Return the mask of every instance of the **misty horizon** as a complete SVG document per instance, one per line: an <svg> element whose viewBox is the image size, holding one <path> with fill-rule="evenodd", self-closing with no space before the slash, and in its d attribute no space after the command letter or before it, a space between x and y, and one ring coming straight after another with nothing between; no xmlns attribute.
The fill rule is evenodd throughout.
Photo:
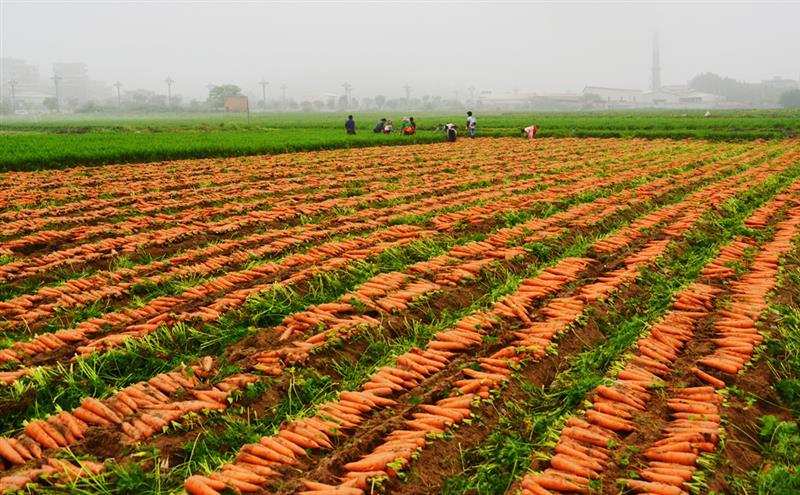
<svg viewBox="0 0 800 495"><path fill-rule="evenodd" d="M740 80L756 82L776 76L798 79L800 64L790 48L800 46L800 30L796 29L800 4L703 4L467 3L433 2L368 4L355 2L275 3L230 3L165 2L157 3L22 2L0 1L2 22L1 57L22 59L39 67L41 80L51 77L54 62L87 63L90 79L110 82L121 81L124 90L147 89L165 94L167 75L174 79L173 93L188 99L205 99L208 84L238 84L246 94L261 95L260 80L269 81L268 98L280 98L280 86L286 84L288 98L314 94L342 94L342 83L352 83L354 98L381 94L391 97L404 96L403 85L411 84L413 97L427 95L464 96L470 86L482 91L580 92L584 85L647 89L650 85L653 34L659 33L662 84L684 84L698 73L711 72Z"/></svg>

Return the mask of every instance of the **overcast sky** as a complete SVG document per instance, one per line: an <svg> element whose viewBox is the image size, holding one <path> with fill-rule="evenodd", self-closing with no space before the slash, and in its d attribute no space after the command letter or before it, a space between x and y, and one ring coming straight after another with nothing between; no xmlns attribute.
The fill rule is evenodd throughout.
<svg viewBox="0 0 800 495"><path fill-rule="evenodd" d="M400 96L406 83L413 87L412 94L464 95L468 87L497 91L517 89L544 92L580 91L584 85L642 88L649 87L653 32L660 33L662 84L682 84L699 72L710 71L752 82L775 76L800 78L800 3L732 2L701 3L455 2L410 1L396 2L169 2L153 1L57 2L0 0L0 56L25 59L40 66L41 75L50 76L53 62L85 62L92 79L122 82L127 89L143 87L163 91L167 74L175 80L174 92L189 97L205 98L207 84L233 83L250 92L259 92L257 81L265 77L274 96L285 83L290 96L340 92L343 81L353 84L353 96L381 94Z"/></svg>

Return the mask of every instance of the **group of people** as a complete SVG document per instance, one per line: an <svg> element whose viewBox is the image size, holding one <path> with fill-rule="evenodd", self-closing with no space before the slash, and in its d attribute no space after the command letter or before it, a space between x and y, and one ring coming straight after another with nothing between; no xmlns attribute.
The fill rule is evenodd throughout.
<svg viewBox="0 0 800 495"><path fill-rule="evenodd" d="M413 116L410 117L403 117L400 124L399 132L403 135L415 135L417 126ZM392 119L382 118L376 123L373 129L374 133L392 134L395 131Z"/></svg>
<svg viewBox="0 0 800 495"><path fill-rule="evenodd" d="M393 123L391 119L381 118L372 129L374 133L390 134L395 131ZM413 116L409 117L403 117L399 130L402 135L415 135L417 126ZM436 130L445 132L447 140L451 142L455 142L458 134L458 126L452 123L438 125ZM477 130L477 120L471 111L467 112L466 126L470 138L474 138ZM523 136L529 139L534 139L538 130L536 124L531 124L530 126L519 129ZM356 124L354 120L353 115L349 115L345 123L345 127L347 134L356 134Z"/></svg>

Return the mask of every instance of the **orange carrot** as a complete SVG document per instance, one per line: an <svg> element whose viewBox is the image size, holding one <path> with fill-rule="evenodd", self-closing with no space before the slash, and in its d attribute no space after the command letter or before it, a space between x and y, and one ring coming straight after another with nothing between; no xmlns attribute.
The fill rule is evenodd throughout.
<svg viewBox="0 0 800 495"><path fill-rule="evenodd" d="M19 464L17 465L25 464L25 459L12 446L6 438L0 436L0 456L13 464Z"/></svg>

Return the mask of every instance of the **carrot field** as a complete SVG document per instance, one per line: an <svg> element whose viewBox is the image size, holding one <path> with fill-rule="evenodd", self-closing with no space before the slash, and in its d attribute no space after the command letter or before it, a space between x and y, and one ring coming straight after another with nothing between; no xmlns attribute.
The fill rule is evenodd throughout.
<svg viewBox="0 0 800 495"><path fill-rule="evenodd" d="M537 140L493 138L257 156L85 167L0 175L0 492L213 495L229 493L327 494L570 494L799 493L800 327L800 140L724 141L555 137Z"/></svg>

